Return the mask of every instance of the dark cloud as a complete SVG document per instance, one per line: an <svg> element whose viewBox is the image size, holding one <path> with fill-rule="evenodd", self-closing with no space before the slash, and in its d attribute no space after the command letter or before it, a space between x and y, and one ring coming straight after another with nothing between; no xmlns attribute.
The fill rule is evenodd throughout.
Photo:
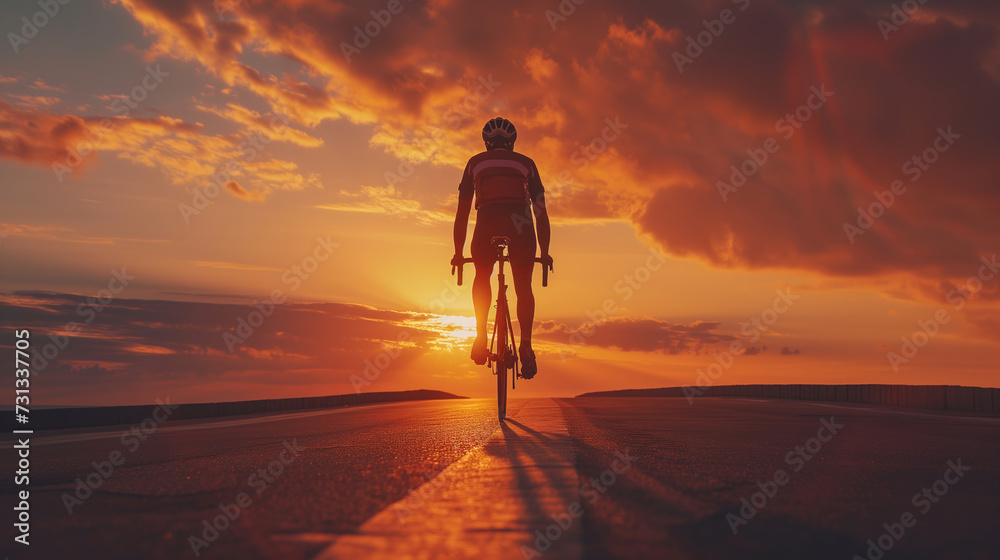
<svg viewBox="0 0 1000 560"><path fill-rule="evenodd" d="M253 372L253 376L268 375L271 383L289 385L316 383L317 375L345 385L350 375L363 371L365 361L391 348L398 348L397 364L408 363L439 335L412 322L428 316L339 303L302 303L260 306L156 300L116 299L102 308L97 298L48 292L23 291L0 295L0 324L8 331L24 329L30 330L35 382L51 387L76 387L90 394L124 386L140 387L157 382L194 385L219 381L234 373ZM255 325L262 315L253 316L260 309L271 314L250 331L239 331L241 320ZM12 352L10 338L0 346ZM224 337L224 333L234 334L245 340Z"/></svg>
<svg viewBox="0 0 1000 560"><path fill-rule="evenodd" d="M719 323L698 321L690 324L683 324L647 318L614 317L602 323L588 323L573 329L563 322L549 321L537 322L533 331L533 338L574 346L589 345L626 351L657 352L665 354L699 353L703 349L712 345L727 343L737 340L735 336L718 332Z"/></svg>
<svg viewBox="0 0 1000 560"><path fill-rule="evenodd" d="M258 191L249 191L243 187L236 180L231 180L225 183L224 188L233 194L233 195L246 200L262 200L263 198Z"/></svg>
<svg viewBox="0 0 1000 560"><path fill-rule="evenodd" d="M788 37L787 48L756 67L767 73L778 67L783 90L763 95L782 102L768 110L762 102L751 105L740 87L723 92L723 80L709 88L741 110L731 118L755 123L716 146L721 158L692 158L694 174L658 189L635 219L639 229L653 235L673 254L698 258L723 268L797 268L841 276L870 277L895 273L919 283L925 279L962 278L974 271L980 256L993 254L1000 243L1000 225L991 212L1000 204L996 178L1000 168L992 154L1000 148L1000 138L994 132L1000 123L1000 110L994 100L999 97L996 48L998 35L994 24L959 22L944 15L910 22L886 42L877 31L878 12L845 17L835 3L822 7L814 25L802 21L772 31ZM813 115L741 189L722 201L716 182L730 180L729 164L739 164L769 136L775 136L773 122L805 101L810 85L823 83L835 93L828 104ZM907 189L867 231L850 241L843 224L857 225L859 207L867 208L898 178ZM948 128L961 137L918 177L903 169L905 162L922 153ZM694 76L717 64L716 75L726 81L724 67L735 68L740 57L726 53L728 43L724 43L691 66ZM911 296L944 293L931 288L909 291ZM692 147L704 147L696 137Z"/></svg>

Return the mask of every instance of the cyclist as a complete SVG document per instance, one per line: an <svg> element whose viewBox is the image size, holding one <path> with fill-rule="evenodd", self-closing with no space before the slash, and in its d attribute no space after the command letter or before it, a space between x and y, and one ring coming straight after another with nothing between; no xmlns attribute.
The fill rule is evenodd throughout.
<svg viewBox="0 0 1000 560"><path fill-rule="evenodd" d="M470 356L477 365L485 365L488 355L486 325L492 295L490 281L496 259L496 250L491 244L492 236L507 236L512 240L509 247L510 263L517 300L517 317L520 327L521 342L518 349L523 377L529 379L537 373L537 366L531 344L534 304L531 282L536 248L540 244L543 266L551 266L552 260L549 255L550 227L545 205L543 186L536 166L530 158L512 150L518 134L514 125L505 118L497 117L487 122L481 134L487 150L472 157L467 164L459 188L459 201L454 227L455 255L451 264L461 264L471 208L474 200L477 211L476 224L470 248L476 272L472 290L477 323L477 334ZM537 244L534 224L532 214L537 222Z"/></svg>

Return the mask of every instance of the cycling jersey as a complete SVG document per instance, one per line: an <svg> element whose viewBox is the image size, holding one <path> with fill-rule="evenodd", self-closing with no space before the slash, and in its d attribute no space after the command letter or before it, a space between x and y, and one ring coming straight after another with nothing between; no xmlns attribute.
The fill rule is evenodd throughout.
<svg viewBox="0 0 1000 560"><path fill-rule="evenodd" d="M470 199L475 195L475 206L477 210L484 205L496 203L521 203L528 204L544 191L537 168L529 157L511 150L495 149L480 153L472 157L467 164L459 189L459 198Z"/></svg>

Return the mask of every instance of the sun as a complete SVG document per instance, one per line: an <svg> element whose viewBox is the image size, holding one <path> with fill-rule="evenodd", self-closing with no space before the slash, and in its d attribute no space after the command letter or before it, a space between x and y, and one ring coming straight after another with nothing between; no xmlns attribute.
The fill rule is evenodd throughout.
<svg viewBox="0 0 1000 560"><path fill-rule="evenodd" d="M462 346L470 343L476 337L476 317L453 315L441 315L420 321L420 327L437 332L439 336L430 346L436 350L451 351L457 346Z"/></svg>

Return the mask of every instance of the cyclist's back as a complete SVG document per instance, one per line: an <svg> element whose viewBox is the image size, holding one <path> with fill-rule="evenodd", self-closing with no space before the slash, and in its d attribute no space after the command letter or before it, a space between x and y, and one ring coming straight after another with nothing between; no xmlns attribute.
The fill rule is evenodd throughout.
<svg viewBox="0 0 1000 560"><path fill-rule="evenodd" d="M528 204L544 191L536 165L532 159L525 155L506 148L495 148L475 154L467 164L459 189L460 197L475 195L475 207L479 210L492 204L510 203Z"/></svg>
<svg viewBox="0 0 1000 560"><path fill-rule="evenodd" d="M472 258L483 265L494 262L495 253L490 244L492 236L503 235L511 238L510 252L512 269L519 271L532 266L537 246L530 208L531 201L537 199L544 190L535 164L529 157L509 149L495 148L475 155L469 160L459 187L459 198L474 198L477 211L477 221L471 246Z"/></svg>

